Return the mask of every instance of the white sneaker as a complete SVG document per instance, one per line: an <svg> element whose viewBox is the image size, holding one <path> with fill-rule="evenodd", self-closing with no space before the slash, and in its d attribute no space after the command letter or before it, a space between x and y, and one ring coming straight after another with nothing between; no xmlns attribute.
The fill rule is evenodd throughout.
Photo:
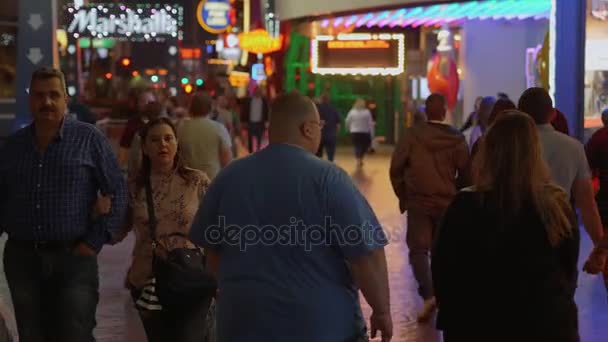
<svg viewBox="0 0 608 342"><path fill-rule="evenodd" d="M433 298L430 299L425 301L424 304L423 309L419 312L418 317L418 319L417 319L419 323L425 323L429 321L435 312L437 308L436 300L434 296Z"/></svg>

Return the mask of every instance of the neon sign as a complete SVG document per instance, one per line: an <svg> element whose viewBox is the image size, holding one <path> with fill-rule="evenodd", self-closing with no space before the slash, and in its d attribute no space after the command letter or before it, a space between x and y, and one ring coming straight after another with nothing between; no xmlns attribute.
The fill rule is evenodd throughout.
<svg viewBox="0 0 608 342"><path fill-rule="evenodd" d="M232 14L232 7L229 0L201 0L197 8L196 13L197 19L201 27L210 33L217 34L225 32L231 24Z"/></svg>
<svg viewBox="0 0 608 342"><path fill-rule="evenodd" d="M111 38L140 38L161 40L165 38L176 38L181 39L182 33L180 28L183 23L183 8L179 6L161 5L147 6L137 5L132 8L123 5L106 4L80 8L66 7L67 32L77 38L82 37Z"/></svg>
<svg viewBox="0 0 608 342"><path fill-rule="evenodd" d="M381 40L369 40L365 41L329 41L326 46L330 49L386 49L390 48L390 44L388 42Z"/></svg>
<svg viewBox="0 0 608 342"><path fill-rule="evenodd" d="M264 64L260 63L258 63L252 65L251 74L251 79L258 82L266 79L267 77L266 73L265 72Z"/></svg>
<svg viewBox="0 0 608 342"><path fill-rule="evenodd" d="M399 75L405 71L405 38L403 34L392 34L386 33L380 34L357 33L353 34L341 34L337 36L317 36L311 43L311 68L313 73L318 74L361 75Z"/></svg>
<svg viewBox="0 0 608 342"><path fill-rule="evenodd" d="M270 36L266 30L259 29L247 33L239 34L238 38L239 38L241 49L248 52L258 54L266 54L274 52L281 50L283 41L283 37L282 35L276 38Z"/></svg>

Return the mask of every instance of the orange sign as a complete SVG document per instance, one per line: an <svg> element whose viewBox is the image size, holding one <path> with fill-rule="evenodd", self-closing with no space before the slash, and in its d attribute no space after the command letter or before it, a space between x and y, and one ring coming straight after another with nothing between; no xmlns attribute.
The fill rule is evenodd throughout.
<svg viewBox="0 0 608 342"><path fill-rule="evenodd" d="M182 59L199 59L201 56L201 50L197 48L181 48L180 51Z"/></svg>
<svg viewBox="0 0 608 342"><path fill-rule="evenodd" d="M390 45L387 41L383 40L369 40L365 41L328 41L328 49L386 49L390 47Z"/></svg>
<svg viewBox="0 0 608 342"><path fill-rule="evenodd" d="M252 53L259 54L257 53L266 54L274 52L281 50L283 41L283 37L281 34L278 38L271 37L267 31L262 29L259 29L246 33L239 34L240 48L245 51Z"/></svg>
<svg viewBox="0 0 608 342"><path fill-rule="evenodd" d="M249 84L250 78L250 77L249 73L243 72L234 71L229 74L229 80L230 84L234 87L245 87Z"/></svg>

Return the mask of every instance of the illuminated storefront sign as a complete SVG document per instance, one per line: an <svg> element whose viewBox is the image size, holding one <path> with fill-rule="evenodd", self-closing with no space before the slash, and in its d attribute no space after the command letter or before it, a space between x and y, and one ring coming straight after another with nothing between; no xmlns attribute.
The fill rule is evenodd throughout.
<svg viewBox="0 0 608 342"><path fill-rule="evenodd" d="M271 37L266 30L259 29L247 33L239 34L238 39L239 37L240 45L241 49L248 52L258 54L266 54L274 52L281 50L283 41L283 36L275 37Z"/></svg>
<svg viewBox="0 0 608 342"><path fill-rule="evenodd" d="M218 57L236 62L238 62L240 59L242 51L239 46L240 43L237 34L225 34L219 36L216 42L216 50L218 54Z"/></svg>
<svg viewBox="0 0 608 342"><path fill-rule="evenodd" d="M369 40L365 41L331 41L327 42L328 49L388 49L391 45L387 41L379 40Z"/></svg>
<svg viewBox="0 0 608 342"><path fill-rule="evenodd" d="M197 19L201 27L207 31L214 34L225 32L231 24L231 10L232 8L229 0L201 0L198 6L196 13Z"/></svg>
<svg viewBox="0 0 608 342"><path fill-rule="evenodd" d="M101 5L93 5L89 7L67 7L65 12L67 25L67 32L75 37L120 38L135 39L139 38L160 40L167 39L181 39L183 34L181 30L183 23L183 10L182 6L176 6L155 4L137 5L130 7L108 3Z"/></svg>
<svg viewBox="0 0 608 342"><path fill-rule="evenodd" d="M266 79L267 77L265 70L264 64L260 63L258 63L252 65L251 74L251 79L258 82Z"/></svg>
<svg viewBox="0 0 608 342"><path fill-rule="evenodd" d="M229 81L232 87L246 87L249 83L250 79L250 75L248 73L244 72L236 71L232 71L229 75Z"/></svg>
<svg viewBox="0 0 608 342"><path fill-rule="evenodd" d="M359 33L355 34L341 34L337 36L318 36L312 40L311 58L312 62L312 72L316 74L366 75L397 75L403 73L405 69L405 39L403 34L376 34Z"/></svg>
<svg viewBox="0 0 608 342"><path fill-rule="evenodd" d="M182 59L197 59L201 58L201 50L197 48L180 48L180 54Z"/></svg>

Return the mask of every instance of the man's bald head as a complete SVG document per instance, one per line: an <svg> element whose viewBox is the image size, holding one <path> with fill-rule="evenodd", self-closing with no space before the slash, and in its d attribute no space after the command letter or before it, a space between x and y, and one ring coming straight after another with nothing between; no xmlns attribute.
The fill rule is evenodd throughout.
<svg viewBox="0 0 608 342"><path fill-rule="evenodd" d="M317 137L320 140L320 133L321 125L318 112L315 104L307 97L299 93L291 92L290 93L279 95L273 102L270 109L270 115L269 138L271 143L289 143L299 145L310 150L316 143L315 152L318 147Z"/></svg>
<svg viewBox="0 0 608 342"><path fill-rule="evenodd" d="M278 128L283 131L291 131L298 130L300 125L307 120L314 120L317 113L315 104L307 97L298 93L293 92L281 95L277 97L271 106L270 113L270 129L274 128Z"/></svg>

